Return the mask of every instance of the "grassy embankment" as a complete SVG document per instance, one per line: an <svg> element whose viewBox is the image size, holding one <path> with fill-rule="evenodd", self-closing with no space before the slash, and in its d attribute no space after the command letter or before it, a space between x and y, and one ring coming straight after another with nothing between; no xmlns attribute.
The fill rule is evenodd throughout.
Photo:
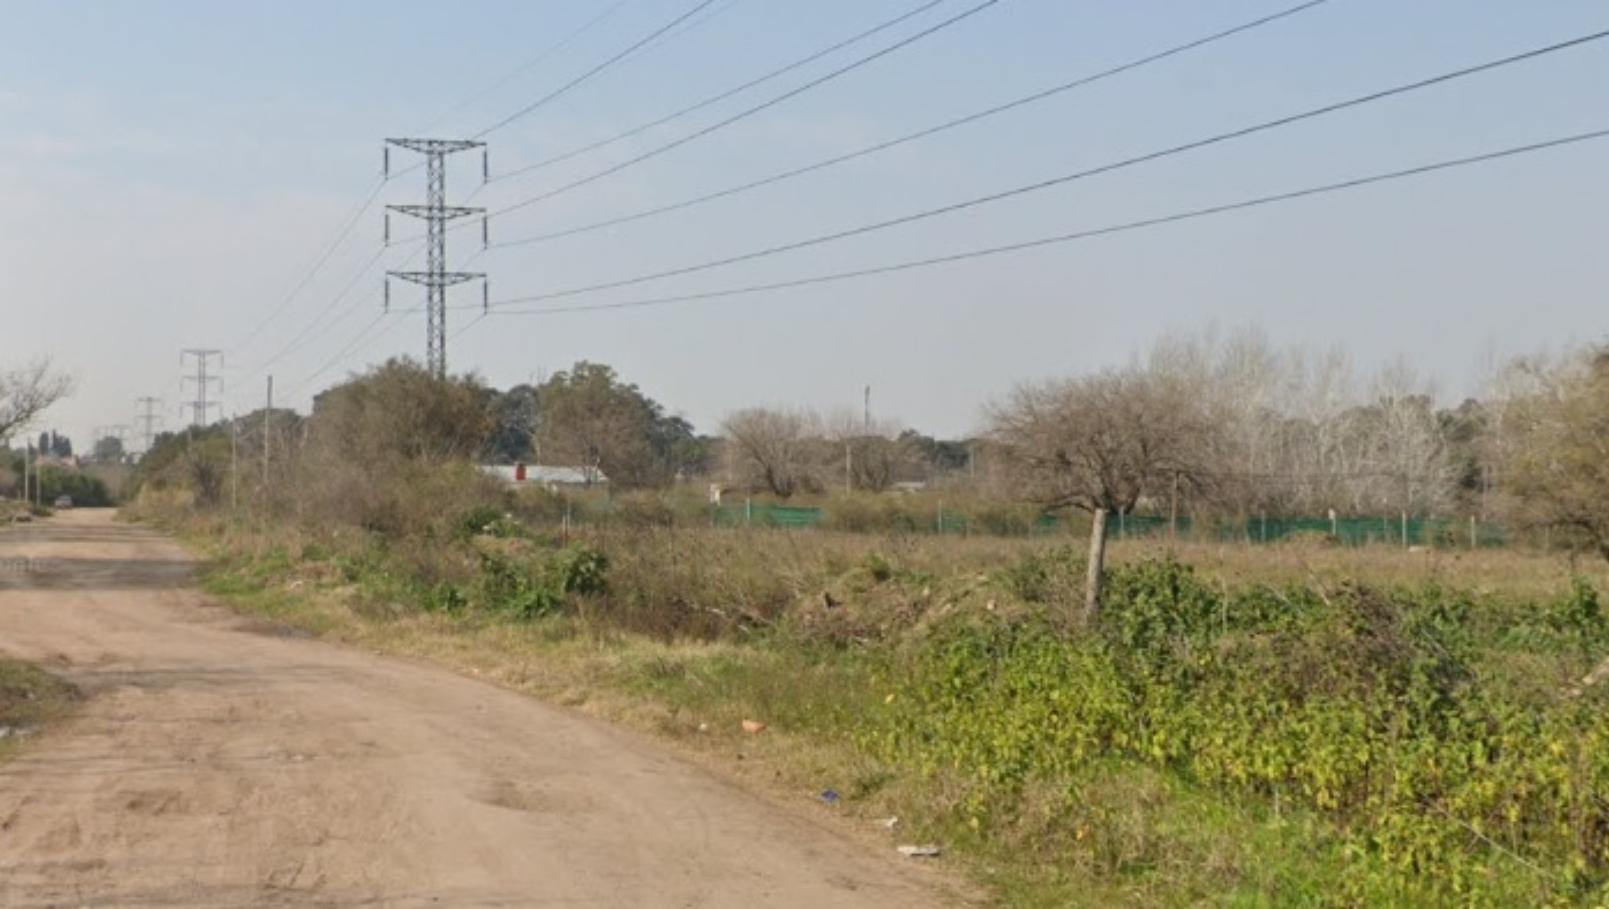
<svg viewBox="0 0 1609 909"><path fill-rule="evenodd" d="M1117 546L1107 613L1096 628L1068 629L1083 567L1069 541L881 537L766 531L598 529L564 539L482 511L462 516L429 538L299 530L189 517L186 531L215 557L208 584L239 608L364 647L421 657L648 730L741 777L872 828L885 816L902 819L887 842L936 842L1011 905L1594 904L1604 898L1609 862L1609 725L1601 692L1573 698L1568 689L1609 647L1594 588L1606 579L1595 563L1576 581L1564 560L1521 553L1185 545L1168 561L1160 543ZM739 730L745 718L769 724L758 736ZM829 787L842 796L832 808L816 800Z"/></svg>

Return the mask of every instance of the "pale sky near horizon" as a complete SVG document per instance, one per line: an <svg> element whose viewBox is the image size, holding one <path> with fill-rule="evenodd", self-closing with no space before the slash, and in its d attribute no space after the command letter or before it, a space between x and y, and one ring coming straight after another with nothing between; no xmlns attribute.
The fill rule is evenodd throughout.
<svg viewBox="0 0 1609 909"><path fill-rule="evenodd" d="M382 238L376 207L259 335L251 331L286 299L378 179L383 136L472 136L677 16L694 0L631 0L563 50L522 71L537 54L617 0L315 2L0 0L0 257L9 280L0 327L0 367L47 355L78 378L78 392L43 421L87 449L92 427L133 421L136 396L161 396L166 428L180 426L180 348L224 348L227 411L260 407L265 372L275 375L278 403L307 409L312 393L369 363L425 349L422 314L381 315L379 268L403 268L406 248L392 248L364 273ZM587 359L606 363L706 432L727 412L753 403L856 408L869 384L876 414L940 436L973 430L983 404L1017 383L1123 363L1169 328L1258 326L1280 345L1344 346L1361 369L1403 357L1434 378L1449 399L1474 389L1483 365L1513 355L1602 339L1609 328L1609 139L1356 191L1016 254L814 287L649 308L486 318L449 342L449 364L503 388ZM631 277L855 226L1061 174L1608 28L1609 2L1334 0L1276 23L989 120L755 192L613 229L481 255L494 300ZM930 221L774 257L563 302L600 303L769 282L1076 231L1609 127L1609 40L1272 132ZM1294 5L1294 1L1003 0L962 23L738 124L589 186L492 220L494 242L558 230L707 192L916 130ZM494 175L605 137L723 90L916 6L917 0L716 0L710 17L487 137ZM478 158L453 162L448 201L501 208L693 131L965 9L976 0L948 0L882 35L689 117L543 171L495 182L481 191ZM422 202L422 172L390 180L380 202ZM450 263L476 252L479 230L451 234ZM416 308L420 289L393 283L393 309ZM320 376L312 375L357 337L368 341ZM465 328L475 310L453 309L448 333ZM479 287L462 286L452 303L479 304ZM307 337L265 370L258 367L304 332Z"/></svg>

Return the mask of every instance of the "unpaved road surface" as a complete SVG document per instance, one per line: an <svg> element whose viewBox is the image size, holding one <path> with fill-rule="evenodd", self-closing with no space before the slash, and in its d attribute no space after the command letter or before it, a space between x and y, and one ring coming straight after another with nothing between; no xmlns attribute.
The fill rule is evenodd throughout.
<svg viewBox="0 0 1609 909"><path fill-rule="evenodd" d="M79 684L89 697L77 717L45 733L0 770L0 906L879 906L929 906L943 903L926 874L837 835L806 815L780 810L666 754L634 735L452 673L261 630L209 602L189 585L193 564L181 547L148 529L114 523L107 512L78 510L44 523L0 530L0 651L44 664Z"/></svg>

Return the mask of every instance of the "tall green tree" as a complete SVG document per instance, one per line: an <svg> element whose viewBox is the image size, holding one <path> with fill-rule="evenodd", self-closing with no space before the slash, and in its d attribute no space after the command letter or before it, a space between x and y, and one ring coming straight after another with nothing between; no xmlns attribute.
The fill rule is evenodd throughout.
<svg viewBox="0 0 1609 909"><path fill-rule="evenodd" d="M125 453L121 439L115 436L106 436L95 442L92 452L93 460L105 463L116 463L122 461Z"/></svg>
<svg viewBox="0 0 1609 909"><path fill-rule="evenodd" d="M611 483L632 487L663 484L703 457L691 424L680 417L666 414L662 406L642 392L635 384L625 382L607 365L580 361L569 370L556 373L537 389L537 424L534 447L540 463L581 467L591 479L607 478Z"/></svg>

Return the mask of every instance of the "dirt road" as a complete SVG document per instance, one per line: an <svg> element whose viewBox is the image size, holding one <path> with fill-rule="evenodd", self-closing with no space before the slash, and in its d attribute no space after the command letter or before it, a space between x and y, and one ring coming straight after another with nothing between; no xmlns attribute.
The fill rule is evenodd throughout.
<svg viewBox="0 0 1609 909"><path fill-rule="evenodd" d="M931 906L941 902L926 875L840 837L805 815L777 809L663 753L638 736L451 673L260 630L207 601L188 582L194 564L180 547L150 530L114 523L107 512L77 511L37 525L0 530L0 651L44 664L79 684L90 698L78 717L48 732L0 771L0 906L209 906L265 905L502 906Z"/></svg>

